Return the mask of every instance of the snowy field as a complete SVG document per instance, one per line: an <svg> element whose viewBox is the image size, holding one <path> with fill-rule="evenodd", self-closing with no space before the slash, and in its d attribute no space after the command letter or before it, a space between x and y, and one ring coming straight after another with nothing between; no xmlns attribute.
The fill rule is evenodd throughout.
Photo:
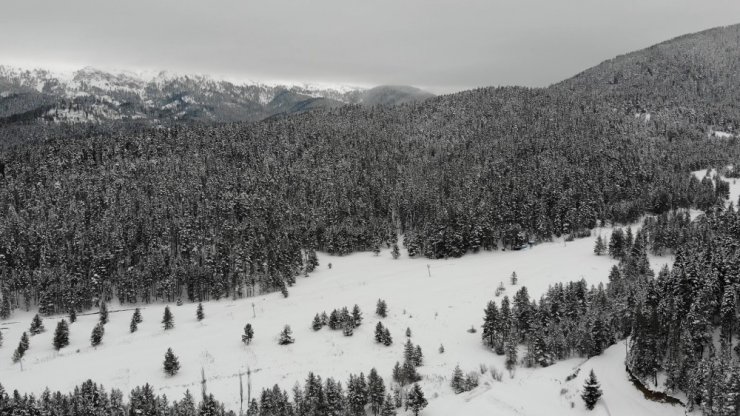
<svg viewBox="0 0 740 416"><path fill-rule="evenodd" d="M597 358L565 360L545 369L518 368L512 378L504 369L504 359L483 347L479 335L486 302L503 299L493 294L502 281L510 298L523 285L535 300L553 283L584 279L590 284L606 283L613 261L608 257L592 254L596 236L609 237L611 228L596 228L591 237L566 243L562 239L520 251L486 252L448 260L411 259L404 255L395 261L387 249L376 256L371 253L356 253L342 258L319 254L320 267L307 278L299 278L286 300L280 293L238 300L204 302L205 320L197 322L195 304L169 305L175 317L175 328L165 332L160 324L165 304L142 305L143 322L135 334L130 334L131 305L109 304L110 317L101 346L90 347L90 335L99 315L82 315L70 327L70 345L58 352L51 347L54 329L61 316L44 318L46 332L32 337L22 368L10 360L22 332L27 330L34 313L16 312L9 321L0 323L5 339L0 351L0 382L10 391L41 393L46 386L54 390L68 391L88 378L127 393L134 387L148 382L171 400L181 398L186 389L197 394L200 390L201 367L207 379L207 390L232 409L239 410L239 373L252 369L252 397L257 397L262 388L277 384L288 391L312 370L323 378L332 376L345 384L349 374L376 368L389 386L393 364L402 361L406 327L411 328L413 344L419 344L424 352L424 365L418 369L423 378L421 384L429 403L422 415L551 415L555 414L630 415L684 415L684 408L644 400L641 393L631 385L624 370L625 344L619 343ZM310 328L314 314L358 303L364 314L363 324L349 337L325 327L316 333ZM466 372L492 366L504 372L503 381L493 381L488 370L478 388L455 396L448 382L457 363ZM605 395L592 413L586 410L578 393L590 369L595 369ZM380 297L388 303L389 313L382 323L389 328L394 341L390 348L374 343L375 305ZM172 378L162 372L163 356L169 346L178 355L182 369ZM296 342L287 346L277 346L277 336L285 324L291 325ZM251 323L256 334L251 345L244 345L240 338L246 323ZM654 270L672 262L670 257L650 258ZM510 284L509 277L515 270L520 281L516 287ZM740 190L731 180L731 193L736 201ZM580 373L574 380L565 381L580 366ZM473 325L480 330L474 334L466 332ZM445 353L437 352L442 343Z"/></svg>
<svg viewBox="0 0 740 416"><path fill-rule="evenodd" d="M288 390L298 381L303 381L309 371L345 381L350 373L368 372L374 365L388 384L394 363L402 360L406 327L412 328L412 341L422 347L426 362L419 370L424 378L422 386L430 403L424 415L476 414L549 414L570 411L570 401L575 402L574 414L586 412L576 392L590 368L595 368L605 390L604 404L613 410L617 406L630 414L681 414L680 409L645 401L627 380L623 370L624 346L615 346L604 356L586 362L578 380L565 384L565 379L583 360L569 360L545 369L518 369L513 379L506 373L501 383L484 376L478 389L455 396L448 383L456 363L465 371L479 370L481 364L504 370L503 359L482 346L479 333L467 333L471 325L481 327L484 305L494 297L495 289L502 281L510 298L524 284L536 299L553 283L583 279L592 284L605 283L614 260L592 254L596 234L608 237L610 229L596 229L593 237L565 243L561 240L520 251L482 253L449 260L410 259L404 256L394 261L387 250L376 257L371 253L358 253L344 257L320 256L321 265L309 278L300 278L285 300L279 293L241 300L223 300L204 303L206 318L198 323L194 304L170 305L175 317L175 329L164 332L160 323L165 305L142 305L143 322L135 334L128 333L132 311L111 312L102 344L96 348L90 347L89 336L98 319L98 314L80 316L71 327L70 346L57 353L52 346L52 336L58 317L45 318L46 333L31 337L31 346L23 361L23 370L11 361L12 351L31 321L32 313L17 312L4 326L5 346L0 349L0 379L6 389L40 393L46 385L55 390L67 391L88 378L125 391L148 382L171 399L179 399L186 389L200 392L201 366L206 373L208 391L234 409L238 409L238 373L251 368L254 393L277 383ZM315 333L310 326L315 313L358 303L364 314L364 323L351 338L325 328ZM383 320L395 340L389 348L374 342L375 305L379 297L387 301L390 315ZM175 377L167 377L162 371L163 355L170 346L179 357L182 369ZM284 324L290 324L297 342L288 346L277 346L277 337ZM245 323L253 325L256 335L251 345L245 346L240 339ZM508 277L516 270L520 284L511 287ZM669 257L652 259L655 268L670 261ZM442 343L446 352L437 352ZM111 311L120 307L110 304Z"/></svg>

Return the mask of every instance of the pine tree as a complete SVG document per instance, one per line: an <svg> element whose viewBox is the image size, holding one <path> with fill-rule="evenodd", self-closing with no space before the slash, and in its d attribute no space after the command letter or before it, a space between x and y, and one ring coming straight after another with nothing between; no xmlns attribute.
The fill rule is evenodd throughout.
<svg viewBox="0 0 740 416"><path fill-rule="evenodd" d="M11 314L11 310L12 310L9 297L5 292L1 292L3 293L0 293L0 297L2 297L2 302L0 302L0 320L4 320L9 318Z"/></svg>
<svg viewBox="0 0 740 416"><path fill-rule="evenodd" d="M133 319L135 320L137 324L139 324L143 322L143 320L140 309L138 308L136 308L133 315Z"/></svg>
<svg viewBox="0 0 740 416"><path fill-rule="evenodd" d="M331 313L329 317L328 325L331 330L335 330L339 329L340 325L341 325L338 312L335 308Z"/></svg>
<svg viewBox="0 0 740 416"><path fill-rule="evenodd" d="M383 343L384 341L385 329L381 322L379 321L376 326L374 338L377 343Z"/></svg>
<svg viewBox="0 0 740 416"><path fill-rule="evenodd" d="M482 338L484 345L485 345L493 349L497 343L498 335L496 331L499 325L499 314L497 304L493 301L489 301L485 310L484 311L484 321L482 327Z"/></svg>
<svg viewBox="0 0 740 416"><path fill-rule="evenodd" d="M199 301L196 312L196 316L198 321L202 321L204 318L205 317L202 303L200 302Z"/></svg>
<svg viewBox="0 0 740 416"><path fill-rule="evenodd" d="M625 249L624 234L622 229L618 228L614 230L613 229L610 239L608 250L610 256L616 259L621 259L624 255Z"/></svg>
<svg viewBox="0 0 740 416"><path fill-rule="evenodd" d="M323 325L322 324L319 314L316 314L313 320L312 325L312 329L315 331L317 331L321 329Z"/></svg>
<svg viewBox="0 0 740 416"><path fill-rule="evenodd" d="M354 326L354 327L358 327L361 325L362 321L362 314L358 305L356 304L355 304L352 311L352 322Z"/></svg>
<svg viewBox="0 0 740 416"><path fill-rule="evenodd" d="M20 340L19 347L20 351L21 349L21 356L25 354L25 352L29 349L30 345L29 337L28 336L26 332L23 332Z"/></svg>
<svg viewBox="0 0 740 416"><path fill-rule="evenodd" d="M400 251L399 247L397 243L393 243L391 253L394 260L399 258L400 256Z"/></svg>
<svg viewBox="0 0 740 416"><path fill-rule="evenodd" d="M505 341L505 345L504 347L506 356L505 365L507 370L513 375L513 371L517 363L518 358L517 355L517 346L516 341L513 335L509 335Z"/></svg>
<svg viewBox="0 0 740 416"><path fill-rule="evenodd" d="M418 381L422 378L418 374L415 364L411 361L406 360L403 365L401 369L401 376L402 384L405 384Z"/></svg>
<svg viewBox="0 0 740 416"><path fill-rule="evenodd" d="M393 381L398 382L396 383L402 384L403 381L403 377L402 368L399 362L397 361L394 366L392 372L392 377Z"/></svg>
<svg viewBox="0 0 740 416"><path fill-rule="evenodd" d="M387 305L385 301L381 299L378 299L376 307L376 313L379 317L384 318L388 317L387 316Z"/></svg>
<svg viewBox="0 0 740 416"><path fill-rule="evenodd" d="M592 410L602 395L603 394L600 388L600 385L597 379L593 370L591 370L589 376L584 385L584 390L581 396L585 403L587 409Z"/></svg>
<svg viewBox="0 0 740 416"><path fill-rule="evenodd" d="M413 358L414 360L414 365L418 367L423 365L423 356L421 348L419 345L416 345Z"/></svg>
<svg viewBox="0 0 740 416"><path fill-rule="evenodd" d="M15 363L19 362L23 357L25 353L21 348L20 345L14 352L12 356L12 362Z"/></svg>
<svg viewBox="0 0 740 416"><path fill-rule="evenodd" d="M415 362L414 358L415 354L415 351L414 346L410 339L407 339L406 343L404 345L404 359L409 362L414 363Z"/></svg>
<svg viewBox="0 0 740 416"><path fill-rule="evenodd" d="M53 339L53 346L57 351L69 345L69 327L66 320L62 319L58 324L55 331Z"/></svg>
<svg viewBox="0 0 740 416"><path fill-rule="evenodd" d="M354 327L355 327L352 321L353 320L345 320L343 324L343 335L346 336L352 336L353 334Z"/></svg>
<svg viewBox="0 0 740 416"><path fill-rule="evenodd" d="M104 301L100 303L99 317L99 321L104 325L108 323L109 321L109 315L107 305Z"/></svg>
<svg viewBox="0 0 740 416"><path fill-rule="evenodd" d="M93 329L91 336L91 345L94 347L98 346L101 342L105 332L103 323L102 324L102 321L98 322Z"/></svg>
<svg viewBox="0 0 740 416"><path fill-rule="evenodd" d="M602 238L600 234L596 240L596 242L594 248L594 252L597 256L601 256L606 251L606 247Z"/></svg>
<svg viewBox="0 0 740 416"><path fill-rule="evenodd" d="M383 379L379 376L375 368L372 368L368 376L368 398L372 413L378 415L384 400L386 392Z"/></svg>
<svg viewBox="0 0 740 416"><path fill-rule="evenodd" d="M412 333L410 327L407 327L405 334L407 335L405 336L410 338L412 335Z"/></svg>
<svg viewBox="0 0 740 416"><path fill-rule="evenodd" d="M421 410L426 407L428 403L424 396L423 392L418 384L419 383L415 383L411 389L408 395L407 401L407 405L412 411L415 416L418 416Z"/></svg>
<svg viewBox="0 0 740 416"><path fill-rule="evenodd" d="M171 348L168 348L167 353L166 351L163 367L165 373L170 376L174 376L179 370L180 366L178 358L173 352Z"/></svg>
<svg viewBox="0 0 740 416"><path fill-rule="evenodd" d="M168 330L173 328L174 326L174 318L168 306L166 306L164 311L163 318L161 322L163 325L164 330Z"/></svg>
<svg viewBox="0 0 740 416"><path fill-rule="evenodd" d="M242 336L242 342L248 345L250 344L252 339L253 339L254 333L252 326L249 323L245 325L244 329L244 333Z"/></svg>
<svg viewBox="0 0 740 416"><path fill-rule="evenodd" d="M69 312L69 317L70 323L75 323L77 319L77 314L75 309L73 307Z"/></svg>
<svg viewBox="0 0 740 416"><path fill-rule="evenodd" d="M390 333L388 328L386 327L384 330L383 339L383 343L385 346L389 346L392 345L392 337Z"/></svg>
<svg viewBox="0 0 740 416"><path fill-rule="evenodd" d="M279 339L279 345L284 345L291 344L295 342L294 338L292 336L292 331L289 325L285 325L284 329L281 331Z"/></svg>
<svg viewBox="0 0 740 416"><path fill-rule="evenodd" d="M137 331L138 329L138 325L135 314L133 314L131 319L129 329L130 329L130 333L133 333Z"/></svg>
<svg viewBox="0 0 740 416"><path fill-rule="evenodd" d="M42 320L39 314L36 314L33 319L30 326L29 332L30 332L32 336L37 335L45 331L44 325Z"/></svg>
<svg viewBox="0 0 740 416"><path fill-rule="evenodd" d="M393 403L393 400L390 394L387 394L385 398L380 412L380 416L396 416L396 410Z"/></svg>
<svg viewBox="0 0 740 416"><path fill-rule="evenodd" d="M465 391L464 378L463 372L457 364L453 372L451 380L450 385L455 393L457 394L461 393Z"/></svg>

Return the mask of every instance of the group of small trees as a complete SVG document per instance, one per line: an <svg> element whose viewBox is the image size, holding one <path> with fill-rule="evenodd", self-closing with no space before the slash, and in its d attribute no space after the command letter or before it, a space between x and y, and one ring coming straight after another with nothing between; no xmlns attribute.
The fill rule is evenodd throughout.
<svg viewBox="0 0 740 416"><path fill-rule="evenodd" d="M315 315L311 325L314 331L317 331L326 326L333 330L342 330L345 336L352 336L354 329L360 326L363 320L362 313L358 305L356 303L350 313L348 307L344 307L339 310L335 309L328 315L324 312Z"/></svg>
<svg viewBox="0 0 740 416"><path fill-rule="evenodd" d="M450 385L455 393L457 394L471 390L478 386L478 375L474 372L470 372L466 375L464 375L458 364L456 366L452 375Z"/></svg>
<svg viewBox="0 0 740 416"><path fill-rule="evenodd" d="M379 321L376 326L374 338L376 342L388 346L392 345L392 337L390 333L389 329L383 326L382 322Z"/></svg>

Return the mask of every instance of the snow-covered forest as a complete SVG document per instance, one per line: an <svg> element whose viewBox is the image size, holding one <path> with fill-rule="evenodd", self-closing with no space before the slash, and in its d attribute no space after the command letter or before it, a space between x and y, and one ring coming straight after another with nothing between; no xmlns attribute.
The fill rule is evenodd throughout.
<svg viewBox="0 0 740 416"><path fill-rule="evenodd" d="M740 231L738 163L740 25L682 37L606 62L549 88L485 88L392 106L342 105L245 123L109 122L61 125L9 116L0 119L0 412L4 414L197 415L238 414L258 415L529 414L737 414L740 404Z"/></svg>

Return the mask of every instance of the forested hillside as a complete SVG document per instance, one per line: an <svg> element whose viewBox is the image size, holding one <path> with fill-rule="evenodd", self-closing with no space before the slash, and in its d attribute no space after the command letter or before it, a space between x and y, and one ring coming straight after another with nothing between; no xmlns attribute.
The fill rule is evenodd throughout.
<svg viewBox="0 0 740 416"><path fill-rule="evenodd" d="M395 107L342 107L256 123L118 130L115 125L44 130L42 143L10 146L2 151L0 246L4 300L8 309L38 305L47 313L89 308L101 297L117 297L126 302L187 297L192 300L244 295L246 290L287 290L297 274L311 271L312 250L341 254L395 243L400 232L410 256L458 257L470 251L515 248L565 234L577 237L600 222L632 222L645 212L662 213L672 208L696 206L707 209L718 197L686 173L691 170L730 161L737 152L736 138L707 140L706 131L715 125L705 120L683 118L683 112L712 106L727 120L739 119L733 102L718 99L733 95L737 87L726 85L724 96L704 96L700 90L682 88L686 70L730 79L736 60L724 46L738 26L720 30L721 36L693 35L705 42L717 41L715 66L692 65L680 56L668 55L661 78L678 80L666 96L686 96L686 101L667 101L654 110L655 100L639 104L655 114L648 120L635 117L628 88L584 81L584 74L569 82L590 86L590 93L565 89L486 88Z"/></svg>

